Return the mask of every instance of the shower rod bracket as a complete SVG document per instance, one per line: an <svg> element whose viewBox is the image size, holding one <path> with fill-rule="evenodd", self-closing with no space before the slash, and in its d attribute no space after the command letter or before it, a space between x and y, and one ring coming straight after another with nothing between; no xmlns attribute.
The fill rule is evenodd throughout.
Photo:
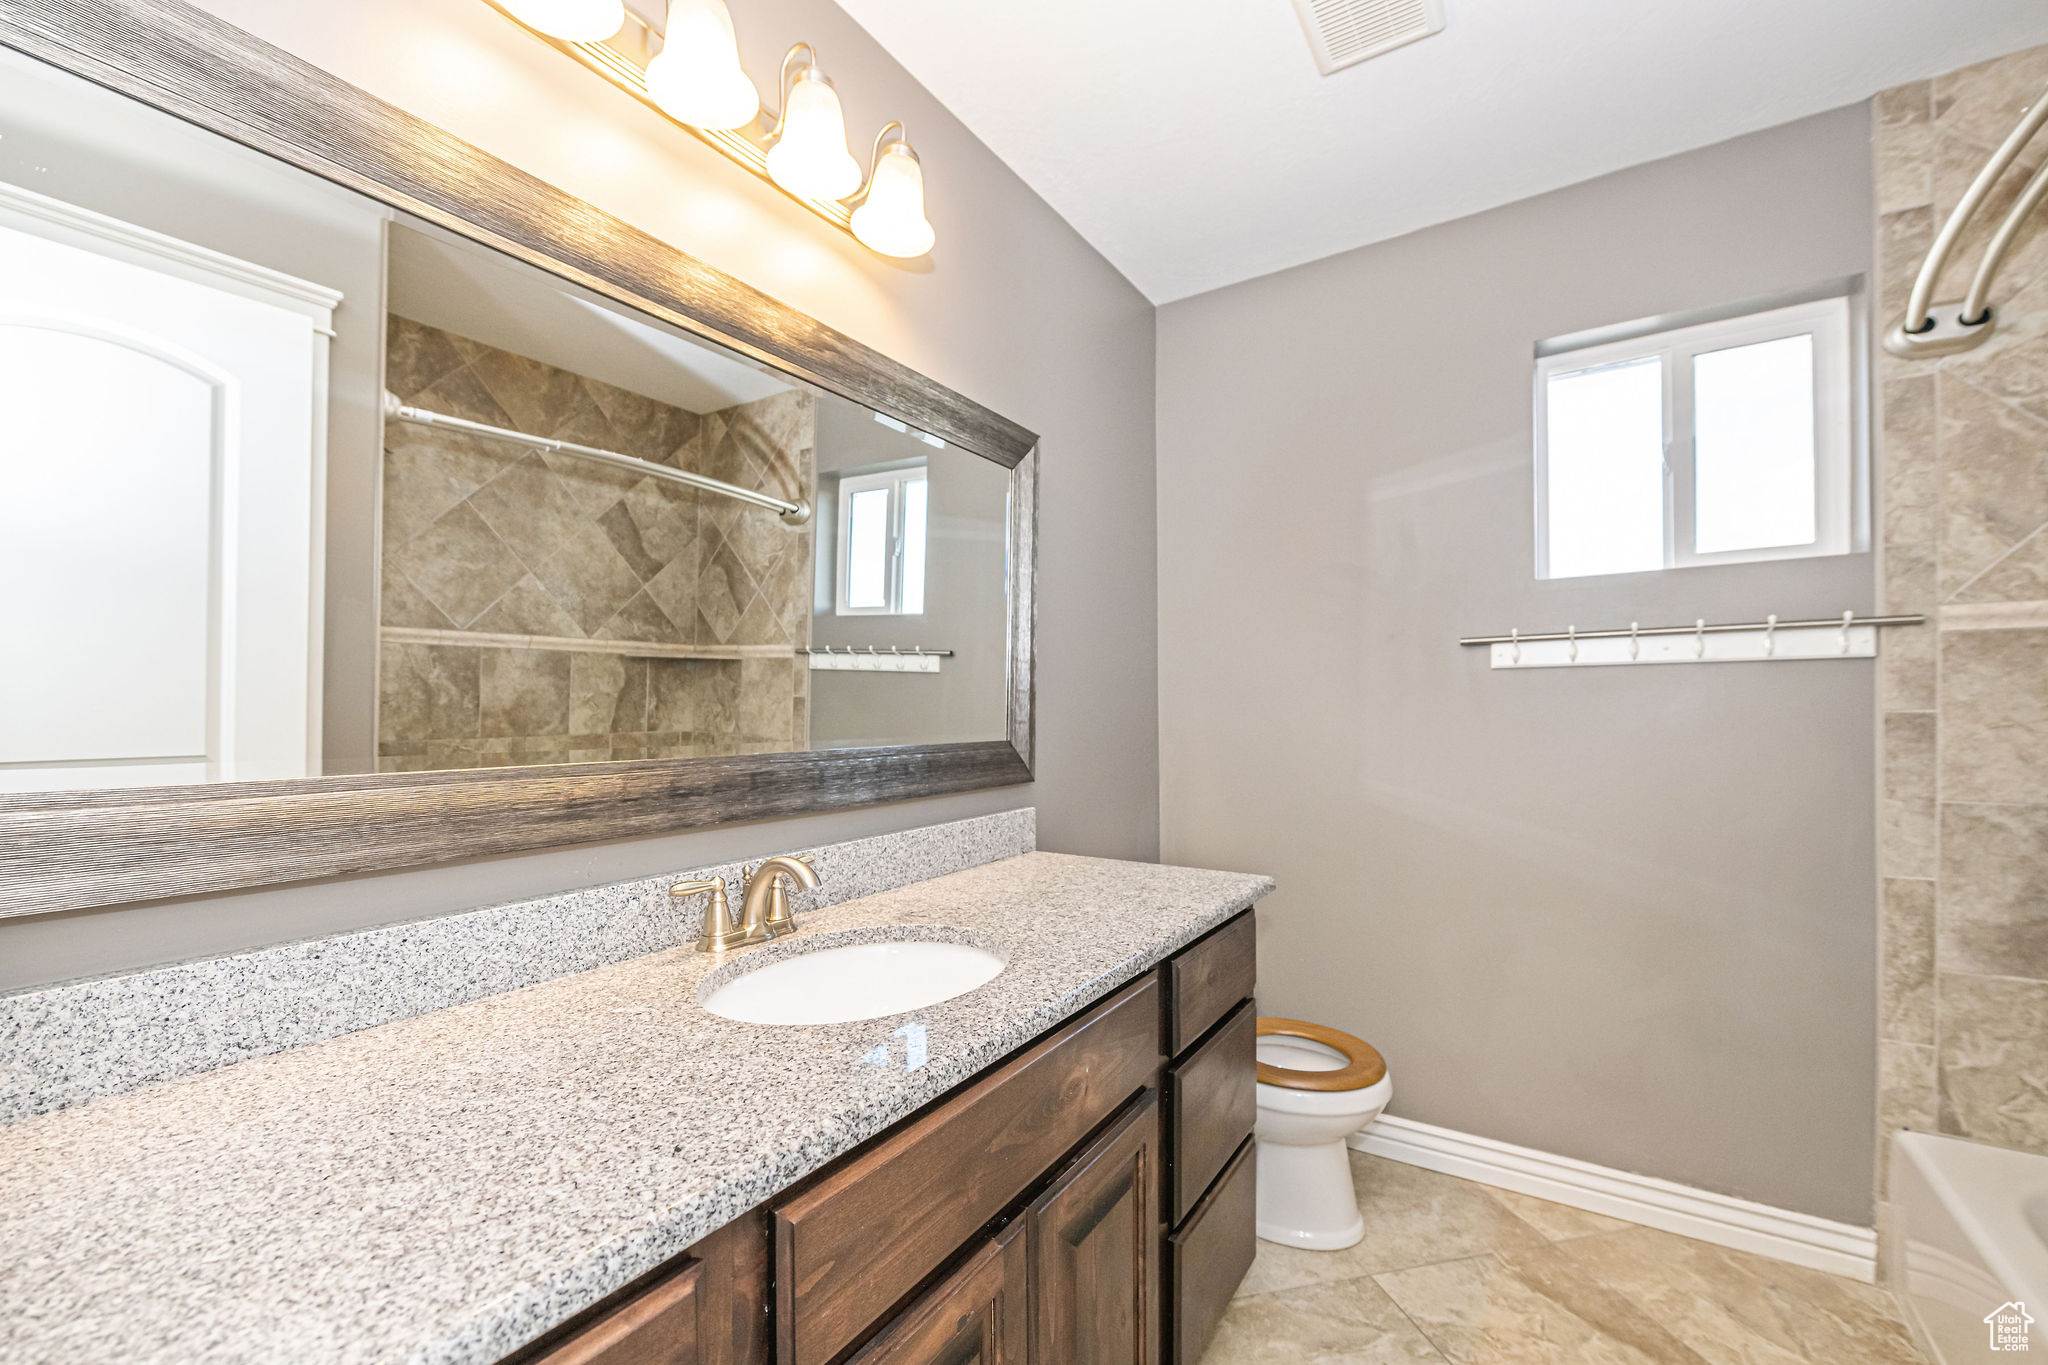
<svg viewBox="0 0 2048 1365"><path fill-rule="evenodd" d="M1994 330L1994 312L1988 307L1973 319L1965 320L1966 303L1958 302L1930 306L1926 325L1919 332L1907 332L1902 322L1894 325L1883 341L1886 351L1906 358L1931 358L1968 351L1982 344Z"/></svg>

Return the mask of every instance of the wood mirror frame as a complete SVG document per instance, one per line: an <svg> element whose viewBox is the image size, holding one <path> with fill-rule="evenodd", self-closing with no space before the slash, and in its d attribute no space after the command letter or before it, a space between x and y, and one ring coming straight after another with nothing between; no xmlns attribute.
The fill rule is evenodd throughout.
<svg viewBox="0 0 2048 1365"><path fill-rule="evenodd" d="M0 795L0 917L105 906L809 813L1028 782L1032 779L1036 461L1035 434L614 217L181 0L0 0L0 43L513 257L937 436L1011 469L1012 577L1008 607L1007 740L400 775L357 775L193 786Z"/></svg>

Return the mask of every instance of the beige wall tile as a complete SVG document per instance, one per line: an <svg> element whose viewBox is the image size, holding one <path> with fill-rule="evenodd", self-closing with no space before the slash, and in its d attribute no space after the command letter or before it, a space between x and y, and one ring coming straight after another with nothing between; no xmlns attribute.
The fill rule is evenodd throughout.
<svg viewBox="0 0 2048 1365"><path fill-rule="evenodd" d="M1941 641L1941 795L1951 801L2048 802L2048 629L1998 629L1944 632Z"/></svg>
<svg viewBox="0 0 2048 1365"><path fill-rule="evenodd" d="M1936 712L1931 711L1891 711L1883 716L1883 742L1884 769L1881 789L1884 795L1899 798L1915 798L1935 795Z"/></svg>
<svg viewBox="0 0 2048 1365"><path fill-rule="evenodd" d="M1938 978L1940 1033L1939 1054L1942 1131L2026 1150L2048 1152L2048 1058L2048 983L1944 972Z"/></svg>
<svg viewBox="0 0 2048 1365"><path fill-rule="evenodd" d="M1879 1072L1875 1184L1876 1197L1886 1197L1889 1171L1887 1157L1890 1134L1902 1129L1926 1132L1939 1132L1939 1099L1936 1049L1930 1046L1881 1039L1878 1052Z"/></svg>
<svg viewBox="0 0 2048 1365"><path fill-rule="evenodd" d="M1934 982L1936 930L1935 899L1936 883L1930 880L1889 878L1882 882L1879 945L1880 975L1880 1038L1931 1045L1935 1037Z"/></svg>
<svg viewBox="0 0 2048 1365"><path fill-rule="evenodd" d="M1931 91L1928 82L1920 82L1881 93L1873 101L1873 158L1876 204L1881 214L1932 203L1931 162L1934 132L1931 114Z"/></svg>
<svg viewBox="0 0 2048 1365"><path fill-rule="evenodd" d="M1925 373L1882 383L1883 431L1881 446L1883 533L1887 546L1932 546L1936 540L1939 491L1935 378Z"/></svg>
<svg viewBox="0 0 2048 1365"><path fill-rule="evenodd" d="M481 735L485 738L567 736L569 729L572 654L552 651L517 649L484 649L475 651L479 656Z"/></svg>
<svg viewBox="0 0 2048 1365"><path fill-rule="evenodd" d="M1939 954L1944 970L2048 981L2048 805L2032 806L1944 803L1942 808Z"/></svg>
<svg viewBox="0 0 2048 1365"><path fill-rule="evenodd" d="M457 627L467 627L527 573L525 566L466 501L456 506L420 534L387 555L386 568L402 574Z"/></svg>
<svg viewBox="0 0 2048 1365"><path fill-rule="evenodd" d="M1931 620L1926 626L1890 628L1882 632L1879 649L1880 707L1885 710L1932 710L1937 703L1936 629ZM1888 550L1885 559L1887 584L1893 584L1903 572L1915 571L1911 588L1887 589L1887 610L1932 616L1935 610L1933 589L1934 567L1931 555L1909 562L1909 554L1896 554ZM1923 578L1927 596L1919 597ZM1912 594L1902 602L1901 594Z"/></svg>
<svg viewBox="0 0 2048 1365"><path fill-rule="evenodd" d="M2044 467L2044 452L2048 452L2048 426L1944 371L1938 379L1942 510L1939 549L1939 582L1943 594L1955 592L2048 522L2048 467Z"/></svg>
<svg viewBox="0 0 2048 1365"><path fill-rule="evenodd" d="M1879 859L1881 876L1889 878L1934 878L1938 873L1936 804L1932 797L1904 799L1884 797L1879 802Z"/></svg>

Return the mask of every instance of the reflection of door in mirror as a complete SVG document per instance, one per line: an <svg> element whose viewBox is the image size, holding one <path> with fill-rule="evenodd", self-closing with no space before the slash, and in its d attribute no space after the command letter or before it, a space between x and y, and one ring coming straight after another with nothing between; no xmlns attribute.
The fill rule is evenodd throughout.
<svg viewBox="0 0 2048 1365"><path fill-rule="evenodd" d="M378 764L382 772L776 752L808 748L808 672L798 667L797 647L808 644L812 529L727 494L663 477L671 469L797 503L812 500L817 399L790 382L632 319L476 248L397 226L391 230L386 384L397 407L386 428L383 486Z"/></svg>
<svg viewBox="0 0 2048 1365"><path fill-rule="evenodd" d="M0 569L0 638L23 665L0 670L0 790L41 790L302 776L318 770L320 729L318 528L322 514L328 344L337 292L14 187L0 185Z"/></svg>

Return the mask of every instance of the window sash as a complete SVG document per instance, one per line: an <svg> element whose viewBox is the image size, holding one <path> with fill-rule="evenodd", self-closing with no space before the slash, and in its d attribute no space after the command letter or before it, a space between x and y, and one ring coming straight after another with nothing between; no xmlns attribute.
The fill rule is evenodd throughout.
<svg viewBox="0 0 2048 1365"><path fill-rule="evenodd" d="M846 476L840 480L838 501L835 603L835 614L851 616L907 615L905 609L905 543L906 484L925 481L929 497L926 464L916 464L873 473ZM854 606L849 601L852 573L852 508L855 495L879 489L888 493L888 507L885 523L883 602L878 606Z"/></svg>
<svg viewBox="0 0 2048 1365"><path fill-rule="evenodd" d="M1542 355L1534 366L1536 570L1539 579L1550 579L1549 514L1548 390L1554 377L1629 361L1661 356L1664 388L1664 568L1847 554L1857 549L1857 505L1852 324L1849 298L1836 296L1756 313ZM1694 357L1704 354L1802 335L1813 338L1815 538L1811 544L1749 548L1708 553L1696 551L1696 469L1694 443Z"/></svg>

